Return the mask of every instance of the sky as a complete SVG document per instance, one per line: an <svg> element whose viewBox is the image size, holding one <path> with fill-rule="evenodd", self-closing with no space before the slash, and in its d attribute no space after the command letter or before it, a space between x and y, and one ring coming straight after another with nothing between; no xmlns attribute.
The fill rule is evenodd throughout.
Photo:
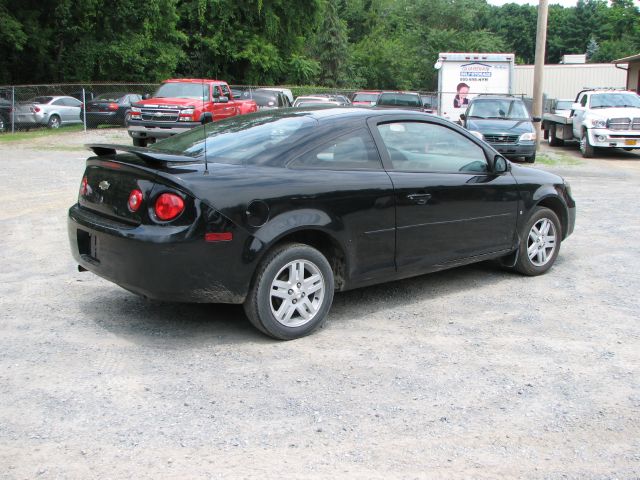
<svg viewBox="0 0 640 480"><path fill-rule="evenodd" d="M487 0L489 4L496 5L502 5L506 3L528 4L533 5L538 5L540 1L536 0ZM557 4L561 5L565 7L571 7L576 6L577 0L548 0L548 4ZM635 0L636 6L640 7L640 0Z"/></svg>

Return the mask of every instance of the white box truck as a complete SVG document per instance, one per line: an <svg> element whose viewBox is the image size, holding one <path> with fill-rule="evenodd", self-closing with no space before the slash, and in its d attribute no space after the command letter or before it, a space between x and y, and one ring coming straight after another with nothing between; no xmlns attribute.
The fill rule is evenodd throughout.
<svg viewBox="0 0 640 480"><path fill-rule="evenodd" d="M514 53L441 53L434 67L439 70L438 77L438 96L439 100L438 115L453 121L459 121L461 113L466 110L469 100L479 94L513 94L513 78L515 58Z"/></svg>

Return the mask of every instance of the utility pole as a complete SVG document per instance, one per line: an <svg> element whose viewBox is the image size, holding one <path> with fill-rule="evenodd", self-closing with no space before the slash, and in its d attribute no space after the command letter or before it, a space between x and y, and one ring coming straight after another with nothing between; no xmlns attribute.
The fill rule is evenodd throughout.
<svg viewBox="0 0 640 480"><path fill-rule="evenodd" d="M544 63L546 46L547 19L548 17L548 0L539 0L537 23L534 76L533 99L533 117L542 117ZM539 149L541 137L541 123L535 123L536 135L536 149Z"/></svg>

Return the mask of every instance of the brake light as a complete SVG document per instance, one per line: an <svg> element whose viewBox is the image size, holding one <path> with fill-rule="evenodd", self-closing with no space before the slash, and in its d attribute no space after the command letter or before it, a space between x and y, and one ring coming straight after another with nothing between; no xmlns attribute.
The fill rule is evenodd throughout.
<svg viewBox="0 0 640 480"><path fill-rule="evenodd" d="M128 206L131 212L136 212L139 208L142 202L143 196L141 190L135 189L131 191L128 201Z"/></svg>
<svg viewBox="0 0 640 480"><path fill-rule="evenodd" d="M175 218L183 212L184 208L184 200L179 196L172 193L162 193L156 200L154 208L155 214L160 220L167 221Z"/></svg>
<svg viewBox="0 0 640 480"><path fill-rule="evenodd" d="M117 103L111 103L108 105L108 109L112 111L114 111L118 110L119 107Z"/></svg>
<svg viewBox="0 0 640 480"><path fill-rule="evenodd" d="M84 176L81 182L81 185L79 190L79 194L82 196L88 195L87 194L89 189L88 184L88 180L86 176Z"/></svg>
<svg viewBox="0 0 640 480"><path fill-rule="evenodd" d="M40 108L36 106L35 105L34 110L36 113L39 112L40 112Z"/></svg>

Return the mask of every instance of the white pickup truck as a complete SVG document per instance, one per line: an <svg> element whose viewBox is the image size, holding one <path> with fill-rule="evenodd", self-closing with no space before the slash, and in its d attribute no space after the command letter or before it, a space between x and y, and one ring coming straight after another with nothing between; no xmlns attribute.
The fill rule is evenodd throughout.
<svg viewBox="0 0 640 480"><path fill-rule="evenodd" d="M640 97L635 92L609 89L586 89L579 92L568 114L543 114L542 129L551 146L560 146L567 140L575 140L579 142L581 152L585 158L594 157L595 148L620 148L629 149L640 148Z"/></svg>

